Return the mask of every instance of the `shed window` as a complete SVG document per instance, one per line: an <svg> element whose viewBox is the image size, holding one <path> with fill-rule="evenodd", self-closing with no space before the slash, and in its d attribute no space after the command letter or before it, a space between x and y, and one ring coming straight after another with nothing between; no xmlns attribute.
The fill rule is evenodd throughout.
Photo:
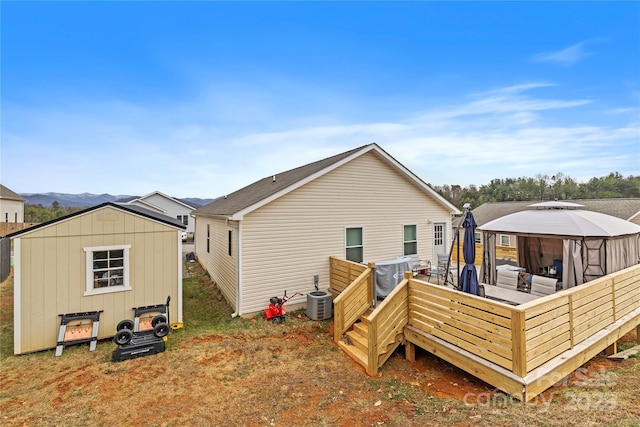
<svg viewBox="0 0 640 427"><path fill-rule="evenodd" d="M346 252L346 259L355 262L362 263L364 259L363 254L363 232L362 228L346 228Z"/></svg>
<svg viewBox="0 0 640 427"><path fill-rule="evenodd" d="M417 229L416 225L404 225L404 256L411 255L417 255Z"/></svg>
<svg viewBox="0 0 640 427"><path fill-rule="evenodd" d="M129 252L131 245L125 245L121 246L109 246L84 248L86 256L86 271L87 271L85 296L92 295L131 290L129 279Z"/></svg>

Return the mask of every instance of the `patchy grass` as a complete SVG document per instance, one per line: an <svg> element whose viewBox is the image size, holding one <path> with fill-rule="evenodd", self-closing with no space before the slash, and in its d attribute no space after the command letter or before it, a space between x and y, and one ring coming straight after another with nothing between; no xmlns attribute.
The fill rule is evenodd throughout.
<svg viewBox="0 0 640 427"><path fill-rule="evenodd" d="M258 317L253 319L231 318L231 309L197 263L186 263L184 285L184 328L170 333L165 353L119 363L110 362L115 345L109 341L100 341L95 352L89 352L87 345L66 347L62 357L54 357L54 350L19 356L12 356L12 282L6 280L0 287L2 310L0 314L0 424L10 426L35 425L94 426L173 426L196 425L263 426L422 426L426 425L471 426L491 425L504 426L640 426L640 360L612 361L602 357L595 358L576 373L527 404L516 401L462 371L426 352L418 350L416 364L406 363L400 350L389 359L377 377L370 378L333 344L330 321L317 322L309 320L302 311L290 313L285 324L275 325ZM631 342L636 336L631 334L622 341Z"/></svg>

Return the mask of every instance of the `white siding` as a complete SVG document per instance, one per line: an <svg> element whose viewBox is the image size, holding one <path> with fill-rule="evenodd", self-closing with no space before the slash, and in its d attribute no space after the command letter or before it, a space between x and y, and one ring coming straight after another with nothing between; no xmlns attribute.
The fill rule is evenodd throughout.
<svg viewBox="0 0 640 427"><path fill-rule="evenodd" d="M192 210L182 204L177 202L171 198L169 198L164 195L155 193L141 199L145 202L156 207L160 208L161 212L165 215L176 219L178 215L185 215L189 216L186 231L190 233L194 232L194 218L190 217ZM149 206L144 203L134 201L133 204L149 209Z"/></svg>
<svg viewBox="0 0 640 427"><path fill-rule="evenodd" d="M0 222L17 223L24 223L24 202L5 199L0 199Z"/></svg>
<svg viewBox="0 0 640 427"><path fill-rule="evenodd" d="M313 291L313 276L318 273L320 289L328 289L329 255L345 258L345 227L363 227L364 262L376 262L394 258L403 255L403 225L417 224L419 259L433 259L432 222L443 222L447 223L447 235L451 235L450 212L432 199L420 188L382 161L375 152L370 152L245 216L243 224L242 263L242 314L256 312L266 307L270 297L282 295L285 289L290 296L297 291L305 293ZM306 297L297 297L290 304L306 302Z"/></svg>
<svg viewBox="0 0 640 427"><path fill-rule="evenodd" d="M235 309L236 299L236 265L238 237L238 226L237 221L227 221L223 219L215 219L198 216L195 227L195 239L196 245L195 250L198 260L209 273L231 306ZM228 231L233 230L232 255L228 255ZM209 225L210 233L210 249L207 253L207 225Z"/></svg>

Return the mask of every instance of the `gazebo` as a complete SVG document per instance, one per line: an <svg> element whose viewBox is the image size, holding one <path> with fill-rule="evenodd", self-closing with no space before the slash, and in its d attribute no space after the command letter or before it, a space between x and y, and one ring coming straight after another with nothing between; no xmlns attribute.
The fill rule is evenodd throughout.
<svg viewBox="0 0 640 427"><path fill-rule="evenodd" d="M563 288L567 289L600 277L640 263L640 226L612 216L582 209L583 205L567 202L540 202L529 206L530 209L505 216L489 222L478 228L483 234L484 243L481 273L481 282L495 284L496 280L496 234L508 234L517 236L518 258L519 266L534 274L553 271L561 278Z"/></svg>

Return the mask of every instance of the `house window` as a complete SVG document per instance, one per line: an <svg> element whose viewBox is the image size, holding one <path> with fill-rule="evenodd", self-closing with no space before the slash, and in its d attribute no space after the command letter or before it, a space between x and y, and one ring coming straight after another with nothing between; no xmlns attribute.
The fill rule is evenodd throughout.
<svg viewBox="0 0 640 427"><path fill-rule="evenodd" d="M509 247L510 245L510 236L508 235L501 235L501 246L504 246Z"/></svg>
<svg viewBox="0 0 640 427"><path fill-rule="evenodd" d="M206 250L208 254L210 251L210 224L207 224L207 228L206 245Z"/></svg>
<svg viewBox="0 0 640 427"><path fill-rule="evenodd" d="M8 222L8 217L9 215L7 211L5 214L5 222Z"/></svg>
<svg viewBox="0 0 640 427"><path fill-rule="evenodd" d="M125 245L121 246L108 246L84 248L86 256L86 273L87 271L85 296L92 295L131 290L129 279L129 252L131 245Z"/></svg>
<svg viewBox="0 0 640 427"><path fill-rule="evenodd" d="M17 223L18 223L18 215L17 211L14 215L14 222Z"/></svg>
<svg viewBox="0 0 640 427"><path fill-rule="evenodd" d="M417 255L417 229L416 225L404 225L404 256L411 255Z"/></svg>
<svg viewBox="0 0 640 427"><path fill-rule="evenodd" d="M183 225L188 226L188 223L189 215L177 215L177 219L181 221Z"/></svg>
<svg viewBox="0 0 640 427"><path fill-rule="evenodd" d="M232 238L233 234L232 230L228 230L228 255L231 256L232 256Z"/></svg>
<svg viewBox="0 0 640 427"><path fill-rule="evenodd" d="M481 233L477 232L475 232L474 235L475 243L480 244L481 242Z"/></svg>
<svg viewBox="0 0 640 427"><path fill-rule="evenodd" d="M363 254L363 232L362 228L347 228L345 240L346 240L346 259L355 262L362 263L364 259Z"/></svg>

